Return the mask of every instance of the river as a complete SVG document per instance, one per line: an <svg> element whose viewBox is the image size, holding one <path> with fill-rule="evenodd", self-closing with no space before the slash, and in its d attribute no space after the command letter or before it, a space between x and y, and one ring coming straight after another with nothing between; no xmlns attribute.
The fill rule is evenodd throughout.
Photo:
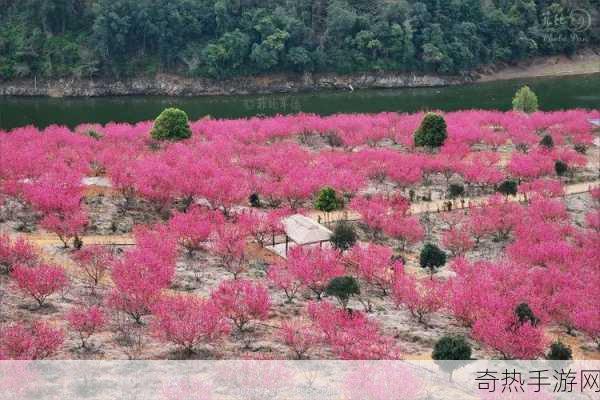
<svg viewBox="0 0 600 400"><path fill-rule="evenodd" d="M311 93L235 96L175 97L143 96L83 98L0 97L0 129L6 130L30 124L42 128L55 123L72 127L85 122L105 123L110 121L129 122L152 119L163 109L170 106L178 107L186 111L192 120L208 115L217 118L233 118L263 115L286 114L304 112L325 115L337 113L372 113L385 111L412 112L420 110L440 110L449 111L473 108L507 110L511 108L511 100L515 91L526 83L537 93L541 109L546 111L573 108L600 109L600 73L592 75L536 78L478 83L465 85L433 88L359 90L352 92L319 92Z"/></svg>

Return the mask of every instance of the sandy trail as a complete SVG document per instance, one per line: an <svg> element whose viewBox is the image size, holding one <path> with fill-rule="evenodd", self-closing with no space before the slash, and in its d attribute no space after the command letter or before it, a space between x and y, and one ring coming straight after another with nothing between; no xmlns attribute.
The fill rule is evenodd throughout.
<svg viewBox="0 0 600 400"><path fill-rule="evenodd" d="M409 212L410 215L417 215L429 212L443 212L447 211L445 206L450 200L441 199L428 202L416 202L411 204ZM323 221L329 221L333 222L345 219L351 221L359 221L361 218L358 213L346 210L331 212L326 219L325 213L317 211L313 211L308 214L312 219ZM600 187L600 180L573 184L565 186L565 196L570 195L588 192L597 187ZM474 206L483 204L491 198L491 195L477 197L463 198L464 202L459 199L452 200L452 210L468 208L470 206ZM524 196L520 194L517 196L509 196L508 201L524 201Z"/></svg>
<svg viewBox="0 0 600 400"><path fill-rule="evenodd" d="M136 245L132 235L86 235L81 238L85 245L99 244L104 245L116 245L123 246ZM330 213L325 219L325 213L313 210L306 215L318 221L328 221L333 222L341 220L357 221L360 220L360 215L347 209ZM410 215L417 215L428 212L446 212L445 205L449 200L440 199L428 202L416 202L411 204L409 212ZM8 233L12 236L24 236L31 242L40 247L51 245L62 245L62 243L55 234L44 232L40 232L32 234L16 234ZM600 186L600 180L573 184L565 186L565 195L569 195L588 192L592 189ZM483 204L491 197L489 195L469 198L463 198L464 202L457 200L452 200L452 210L461 209ZM509 201L524 201L523 195L508 197Z"/></svg>

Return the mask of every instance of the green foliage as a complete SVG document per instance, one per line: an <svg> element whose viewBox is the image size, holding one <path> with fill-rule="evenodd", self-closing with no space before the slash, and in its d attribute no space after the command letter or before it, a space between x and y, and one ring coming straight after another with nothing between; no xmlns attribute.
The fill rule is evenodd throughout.
<svg viewBox="0 0 600 400"><path fill-rule="evenodd" d="M242 66L249 53L250 49L251 41L249 36L237 29L232 32L226 32L217 40L208 44L201 52L201 57L205 63L205 70L209 76L219 78L242 72Z"/></svg>
<svg viewBox="0 0 600 400"><path fill-rule="evenodd" d="M345 221L341 221L336 224L333 233L330 239L333 246L337 249L343 251L350 249L356 242L358 237L354 227L350 224Z"/></svg>
<svg viewBox="0 0 600 400"><path fill-rule="evenodd" d="M446 262L447 257L445 252L441 250L438 246L430 243L426 243L420 252L420 256L419 260L421 268L429 268L432 275L434 273L436 268L443 266Z"/></svg>
<svg viewBox="0 0 600 400"><path fill-rule="evenodd" d="M535 93L527 86L524 86L518 90L515 95L512 102L513 108L515 111L519 111L527 113L531 113L538 110L538 99Z"/></svg>
<svg viewBox="0 0 600 400"><path fill-rule="evenodd" d="M103 136L103 134L94 130L89 130L84 134L96 140L101 140Z"/></svg>
<svg viewBox="0 0 600 400"><path fill-rule="evenodd" d="M461 336L457 337L453 336L444 336L436 342L432 355L432 360L470 360L472 351L470 344Z"/></svg>
<svg viewBox="0 0 600 400"><path fill-rule="evenodd" d="M334 189L329 187L326 187L321 189L319 193L315 202L315 207L316 209L324 212L329 213L340 208L341 204Z"/></svg>
<svg viewBox="0 0 600 400"><path fill-rule="evenodd" d="M423 119L419 128L414 132L414 140L415 146L423 146L434 147L434 148L442 146L447 136L447 128L446 123L443 117L434 113L427 113Z"/></svg>
<svg viewBox="0 0 600 400"><path fill-rule="evenodd" d="M497 191L507 196L510 195L515 196L517 193L518 189L518 185L516 181L512 180L505 180L498 186Z"/></svg>
<svg viewBox="0 0 600 400"><path fill-rule="evenodd" d="M553 139L551 135L545 134L540 141L540 145L545 147L549 149L554 147L554 143Z"/></svg>
<svg viewBox="0 0 600 400"><path fill-rule="evenodd" d="M344 309L346 308L349 300L351 296L360 294L360 287L358 281L354 277L350 276L341 276L332 279L328 284L326 288L326 293L327 295L336 297Z"/></svg>
<svg viewBox="0 0 600 400"><path fill-rule="evenodd" d="M555 171L558 176L564 176L569 170L569 169L568 165L564 162L560 160L557 160L554 165Z"/></svg>
<svg viewBox="0 0 600 400"><path fill-rule="evenodd" d="M259 195L256 193L252 193L249 197L249 202L252 207L260 207L261 205L261 203Z"/></svg>
<svg viewBox="0 0 600 400"><path fill-rule="evenodd" d="M465 190L463 185L459 184L450 184L448 189L450 198L455 198L463 195Z"/></svg>
<svg viewBox="0 0 600 400"><path fill-rule="evenodd" d="M330 0L326 1L300 0L292 2L281 0L234 2L227 0L12 0L3 2L0 17L0 79L39 77L119 77L162 72L185 73L220 78L256 73L320 71L354 72L387 70L442 74L460 74L485 64L518 61L536 55L571 54L579 48L600 41L598 29L588 29L573 36L569 18L572 8L557 2L534 2L530 0L504 0L500 2L483 2L479 0L435 1ZM582 9L597 9L597 0L580 0L576 6Z"/></svg>
<svg viewBox="0 0 600 400"><path fill-rule="evenodd" d="M540 320L535 316L533 312L527 303L520 303L515 310L515 314L518 319L520 324L523 324L527 322L531 323L535 327Z"/></svg>
<svg viewBox="0 0 600 400"><path fill-rule="evenodd" d="M167 108L161 112L161 113L156 119L151 134L152 138L156 140L183 140L191 137L192 133L189 124L187 114L182 110L175 108Z"/></svg>
<svg viewBox="0 0 600 400"><path fill-rule="evenodd" d="M551 344L549 353L548 353L546 358L549 360L572 360L572 352L571 348L559 341L556 341Z"/></svg>
<svg viewBox="0 0 600 400"><path fill-rule="evenodd" d="M73 240L73 246L75 250L80 250L83 246L83 242L81 238L78 237L80 236L75 236Z"/></svg>
<svg viewBox="0 0 600 400"><path fill-rule="evenodd" d="M586 145L582 143L579 143L574 145L574 150L579 153L585 155L587 152L587 147Z"/></svg>

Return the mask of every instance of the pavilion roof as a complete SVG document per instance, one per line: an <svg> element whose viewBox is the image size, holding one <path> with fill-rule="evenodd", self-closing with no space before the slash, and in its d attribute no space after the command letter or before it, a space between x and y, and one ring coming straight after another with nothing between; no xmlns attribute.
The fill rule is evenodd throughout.
<svg viewBox="0 0 600 400"><path fill-rule="evenodd" d="M318 223L312 219L300 214L295 214L283 219L282 223L287 236L294 242L300 245L329 241L332 234L332 232L324 226Z"/></svg>

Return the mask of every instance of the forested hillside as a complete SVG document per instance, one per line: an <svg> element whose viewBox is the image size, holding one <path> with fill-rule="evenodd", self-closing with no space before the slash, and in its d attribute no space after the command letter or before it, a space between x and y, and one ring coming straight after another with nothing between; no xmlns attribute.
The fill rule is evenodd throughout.
<svg viewBox="0 0 600 400"><path fill-rule="evenodd" d="M542 0L429 0L416 1L396 0L0 0L0 79L75 77L120 77L165 72L222 78L239 75L294 71L332 71L342 73L375 70L391 70L454 74L471 70L483 64L517 61L531 56L575 52L577 48L600 43L598 24L585 25L588 12L594 19L600 7L600 0L584 0L577 2ZM581 14L573 14L573 9L586 9L582 26Z"/></svg>

